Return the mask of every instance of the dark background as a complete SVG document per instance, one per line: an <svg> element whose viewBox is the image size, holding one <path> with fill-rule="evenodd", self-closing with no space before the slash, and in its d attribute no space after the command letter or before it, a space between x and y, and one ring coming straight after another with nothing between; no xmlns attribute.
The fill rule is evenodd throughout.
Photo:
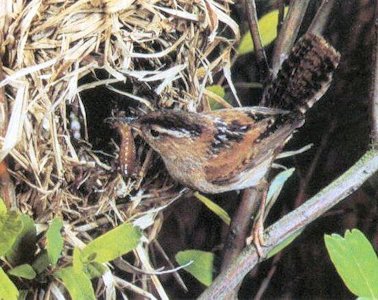
<svg viewBox="0 0 378 300"><path fill-rule="evenodd" d="M369 147L369 109L368 102L372 68L372 48L374 40L374 0L340 0L335 5L323 36L341 53L341 60L332 84L325 96L307 114L306 122L285 148L285 150L298 149L312 142L314 146L306 152L279 162L288 167L295 167L296 171L286 184L278 200L269 215L265 225L269 225L311 197L353 165ZM241 299L254 299L264 281L270 273L271 277L262 299L355 299L354 295L349 292L336 272L327 254L324 243L324 235L333 233L344 234L346 229L359 228L378 249L377 202L377 186L372 179L365 185L311 225L288 247L275 257L260 264L246 276L239 293ZM182 250L193 249L212 251L217 255L216 264L219 268L222 247L226 237L228 228L218 218L195 199L183 198L164 213L164 221L158 240L173 262L175 253ZM244 105L258 105L263 90L255 88L242 88L245 83L260 82L254 54L248 54L238 58L232 69L233 82L238 88L238 94ZM103 138L114 135L111 129L98 120L107 118L114 107L105 106L100 110L102 103L96 103L96 99L110 98L96 93L96 98L89 99L95 109L88 108L89 135L95 148L108 144ZM171 275L162 276L162 282L172 299L188 299L197 297L205 288L186 272L180 271L190 292L184 292ZM239 194L232 192L211 197L232 216L238 204ZM242 33L248 31L243 1L239 1L233 8L233 18L240 26ZM321 1L311 1L298 36L306 31ZM265 14L275 1L256 1L259 15ZM161 267L164 263L151 247L151 256L157 255L155 264ZM273 49L272 45L266 48L269 60ZM232 102L232 97L226 85L227 96Z"/></svg>
<svg viewBox="0 0 378 300"><path fill-rule="evenodd" d="M374 1L349 1L338 1L333 10L324 36L341 54L341 61L332 85L321 101L308 113L305 125L299 131L285 149L298 149L310 143L315 144L310 150L293 158L280 162L289 167L296 167L296 172L286 184L265 225L270 224L311 197L350 167L369 148L369 119L368 102L372 64L372 47L374 39ZM347 289L333 267L327 254L324 243L324 234L338 233L343 235L346 229L359 228L377 248L378 242L377 211L377 200L376 184L369 182L333 209L306 228L299 238L274 259L270 259L257 266L245 279L239 294L239 298L254 298L262 283L270 271L274 273L263 296L264 299L286 298L291 299L352 299L356 298ZM180 250L189 249L200 249L214 252L219 255L228 230L221 221L194 199L182 199L168 214L158 240L172 257ZM248 54L239 58L232 70L234 84L259 81L256 65L252 64L253 54ZM182 272L190 291L186 293L179 288L171 276L166 278L165 287L170 286L171 298L192 298L197 296L205 289L188 275ZM232 215L237 205L238 197L234 192L217 196L218 203ZM261 90L238 88L238 94L247 106L258 103ZM312 19L320 1L311 1L300 32L305 32ZM242 4L236 5L233 17L241 26L242 32L248 30ZM257 1L257 10L262 16L269 5L269 1ZM304 182L310 168L315 169L308 182ZM266 49L269 57L273 47L271 46ZM319 160L313 160L318 154Z"/></svg>

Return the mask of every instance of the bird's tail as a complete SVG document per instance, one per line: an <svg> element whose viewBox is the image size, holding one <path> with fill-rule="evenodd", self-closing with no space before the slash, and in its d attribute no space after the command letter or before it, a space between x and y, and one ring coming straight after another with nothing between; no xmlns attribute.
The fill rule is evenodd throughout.
<svg viewBox="0 0 378 300"><path fill-rule="evenodd" d="M305 35L296 43L288 57L282 64L281 68L269 86L265 89L262 102L265 106L279 108L291 111L296 111L303 115L315 103L320 99L330 86L334 71L337 67L340 59L340 54L330 45L326 41L323 37L310 33Z"/></svg>

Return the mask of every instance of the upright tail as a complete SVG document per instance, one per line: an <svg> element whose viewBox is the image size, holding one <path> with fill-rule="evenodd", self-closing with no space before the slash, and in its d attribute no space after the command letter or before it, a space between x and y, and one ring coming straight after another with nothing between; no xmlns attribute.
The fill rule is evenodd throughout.
<svg viewBox="0 0 378 300"><path fill-rule="evenodd" d="M297 111L303 115L316 102L320 99L330 86L334 71L337 67L340 59L340 54L320 36L310 33L308 33L298 40L287 59L283 63L276 77L268 87L264 90L263 100L264 106L271 107L280 108L292 111Z"/></svg>

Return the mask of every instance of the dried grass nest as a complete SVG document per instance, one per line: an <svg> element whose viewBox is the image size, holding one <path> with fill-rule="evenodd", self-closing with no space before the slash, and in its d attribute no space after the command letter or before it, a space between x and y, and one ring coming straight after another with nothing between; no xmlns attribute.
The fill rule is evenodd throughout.
<svg viewBox="0 0 378 300"><path fill-rule="evenodd" d="M193 111L205 107L205 87L213 82L213 75L217 72L229 69L233 44L239 37L238 26L229 16L231 1L200 0L194 1L179 0L175 1L110 0L98 1L2 1L0 11L0 26L3 30L0 38L2 67L0 75L1 99L1 128L3 135L0 157L5 170L2 174L2 195L7 204L33 216L38 223L46 223L55 216L61 216L65 221L66 248L90 241L99 226L110 225L109 228L126 221L130 221L147 214L154 220L145 234L151 241L159 230L161 219L159 212L180 195L169 180L156 180L160 171L153 168L154 161L149 158L150 152L144 143L137 144L143 171L138 178L123 178L115 168L117 150L110 154L92 149L88 132L87 110L102 110L89 101L83 102L82 95L86 90L89 95L92 88L109 90L119 94L120 107L132 106L135 114L166 107ZM83 78L95 78L82 84ZM111 106L113 102L105 100L106 105ZM101 123L105 120L94 120Z"/></svg>

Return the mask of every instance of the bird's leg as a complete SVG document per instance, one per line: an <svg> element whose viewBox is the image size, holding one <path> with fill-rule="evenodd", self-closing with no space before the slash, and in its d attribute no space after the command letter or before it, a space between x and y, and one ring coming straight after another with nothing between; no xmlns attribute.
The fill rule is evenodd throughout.
<svg viewBox="0 0 378 300"><path fill-rule="evenodd" d="M265 212L267 193L267 188L263 190L262 195L260 207L258 212L257 217L252 230L253 242L260 257L262 257L262 252L261 247L265 246L264 233L264 228Z"/></svg>
<svg viewBox="0 0 378 300"><path fill-rule="evenodd" d="M264 231L264 224L263 224L265 217L266 200L267 198L268 184L266 180L264 178L257 188L261 191L261 199L260 206L256 214L256 217L253 225L251 234L250 235L247 239L247 244L249 244L253 243L259 256L262 257L262 249L265 245L264 236L263 237Z"/></svg>

